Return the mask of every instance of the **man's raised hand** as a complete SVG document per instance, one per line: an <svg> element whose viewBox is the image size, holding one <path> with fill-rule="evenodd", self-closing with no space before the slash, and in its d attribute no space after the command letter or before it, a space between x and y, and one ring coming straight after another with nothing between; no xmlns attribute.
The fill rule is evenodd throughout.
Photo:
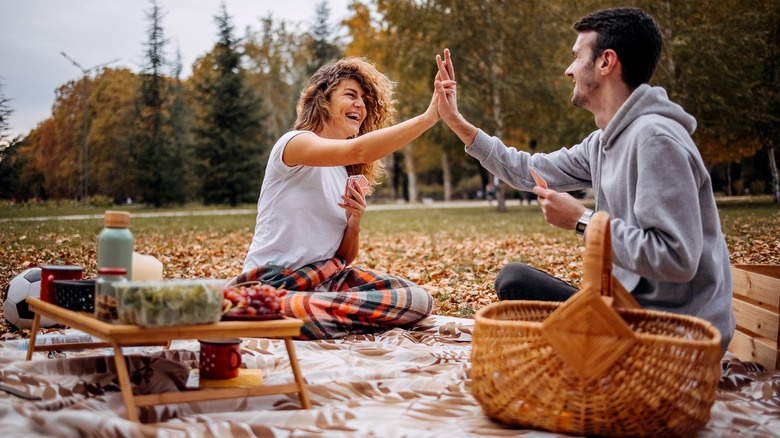
<svg viewBox="0 0 780 438"><path fill-rule="evenodd" d="M454 68L452 64L451 55L449 50L445 49L444 54L444 58L437 54L436 58L438 70L435 80L435 87L436 91L439 95L438 108L440 116L448 125L455 120L458 113L457 106L457 95Z"/></svg>

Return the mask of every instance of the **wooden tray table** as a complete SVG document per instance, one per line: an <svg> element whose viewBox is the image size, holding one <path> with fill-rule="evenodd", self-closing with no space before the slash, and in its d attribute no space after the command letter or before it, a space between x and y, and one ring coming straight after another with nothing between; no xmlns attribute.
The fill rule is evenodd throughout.
<svg viewBox="0 0 780 438"><path fill-rule="evenodd" d="M28 308L35 313L26 359L30 360L34 351L82 349L112 347L123 400L126 408L128 420L138 421L136 408L151 405L180 403L298 392L303 408L307 409L311 407L292 343L292 337L300 334L301 320L292 318L260 321L222 321L215 323L171 326L148 328L132 325L106 323L97 319L90 313L72 311L33 297L27 297ZM284 339L294 377L295 383L246 387L214 388L134 396L122 347L149 345L169 345L173 339L222 339L235 337L278 337ZM36 346L35 340L42 315L59 323L87 333L106 342L61 344Z"/></svg>

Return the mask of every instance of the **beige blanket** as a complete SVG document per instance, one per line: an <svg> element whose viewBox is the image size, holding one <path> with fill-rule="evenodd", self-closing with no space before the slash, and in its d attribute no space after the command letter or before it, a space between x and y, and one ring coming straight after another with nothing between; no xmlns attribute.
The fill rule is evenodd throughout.
<svg viewBox="0 0 780 438"><path fill-rule="evenodd" d="M0 436L143 437L147 436L346 437L552 437L558 434L506 426L488 419L470 393L469 364L472 320L437 316L428 318L422 325L408 330L396 329L376 335L353 337L330 341L294 341L296 351L314 409L302 410L296 394L141 408L141 424L126 420L109 349L35 354L33 362L24 361L25 351L12 342L0 343L0 386L17 395L0 390ZM723 359L724 370L710 422L698 437L747 436L780 437L780 372L763 372L756 364L742 362L729 354ZM154 393L181 389L187 385L189 368L197 365L198 342L194 340L175 341L170 351L162 351L160 347L126 348L135 393ZM266 383L272 384L293 381L284 344L278 340L244 339L242 345L243 366L261 369Z"/></svg>

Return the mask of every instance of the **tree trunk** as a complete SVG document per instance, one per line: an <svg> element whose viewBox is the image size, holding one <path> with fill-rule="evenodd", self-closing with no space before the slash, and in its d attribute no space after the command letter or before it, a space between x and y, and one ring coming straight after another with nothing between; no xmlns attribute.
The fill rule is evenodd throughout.
<svg viewBox="0 0 780 438"><path fill-rule="evenodd" d="M674 47L672 43L673 33L673 24L671 8L671 1L664 1L664 7L666 14L664 21L666 24L663 31L664 53L666 60L666 72L670 82L669 88L667 91L671 97L677 91L675 86L676 82L676 64L673 52Z"/></svg>
<svg viewBox="0 0 780 438"><path fill-rule="evenodd" d="M441 160L443 179L444 201L450 201L452 197L452 176L448 158L446 151L443 150L441 156Z"/></svg>
<svg viewBox="0 0 780 438"><path fill-rule="evenodd" d="M732 196L732 191L731 170L731 163L726 164L726 176L727 180L726 187L726 196Z"/></svg>
<svg viewBox="0 0 780 438"><path fill-rule="evenodd" d="M407 174L408 182L408 190L409 202L417 202L416 175L414 165L414 160L412 154L413 149L413 144L411 143L403 148L403 152L405 169Z"/></svg>
<svg viewBox="0 0 780 438"><path fill-rule="evenodd" d="M780 179L778 176L778 169L775 157L773 142L770 140L769 147L769 158L771 173L772 174L773 196L774 201L776 204L780 204Z"/></svg>
<svg viewBox="0 0 780 438"><path fill-rule="evenodd" d="M501 140L503 137L503 117L501 105L501 98L500 94L495 86L492 87L493 109L493 113L495 125L495 136ZM502 180L495 178L491 173L490 178L494 184L498 179L496 186L497 212L506 212L507 210L505 195L506 191L506 185Z"/></svg>
<svg viewBox="0 0 780 438"><path fill-rule="evenodd" d="M396 167L396 154L389 154L385 160L386 178L389 188L390 193L389 195L392 200L395 201L397 200L397 183L398 173Z"/></svg>

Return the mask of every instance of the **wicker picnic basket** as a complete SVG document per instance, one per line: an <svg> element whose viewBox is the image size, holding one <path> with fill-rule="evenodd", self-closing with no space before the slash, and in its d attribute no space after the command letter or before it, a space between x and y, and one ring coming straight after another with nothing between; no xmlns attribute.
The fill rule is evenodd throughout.
<svg viewBox="0 0 780 438"><path fill-rule="evenodd" d="M630 294L624 290L612 275L609 215L599 211L592 218L588 228L582 288L564 303L535 301L502 301L485 306L477 314L472 346L472 391L486 415L505 423L581 435L618 436L691 436L708 422L720 376L721 334L708 322L695 317L642 309Z"/></svg>

